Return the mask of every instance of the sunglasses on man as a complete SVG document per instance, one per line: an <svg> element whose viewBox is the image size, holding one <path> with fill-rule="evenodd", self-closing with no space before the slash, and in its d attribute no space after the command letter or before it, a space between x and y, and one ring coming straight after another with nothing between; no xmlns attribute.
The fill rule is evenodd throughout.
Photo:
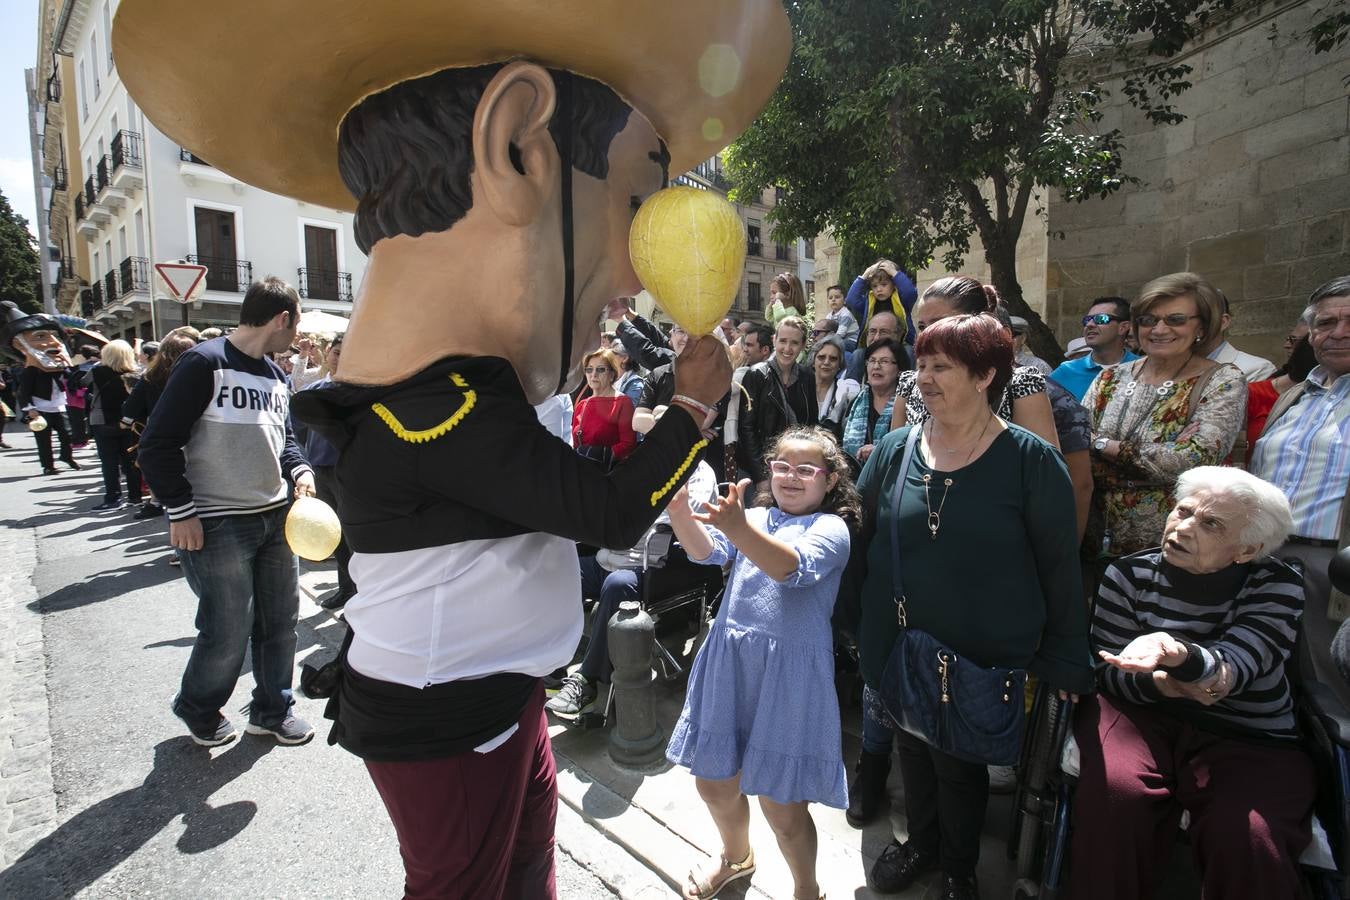
<svg viewBox="0 0 1350 900"><path fill-rule="evenodd" d="M1081 319L1083 326L1094 325L1104 326L1114 322L1126 322L1126 318L1110 314L1102 313L1085 315Z"/></svg>

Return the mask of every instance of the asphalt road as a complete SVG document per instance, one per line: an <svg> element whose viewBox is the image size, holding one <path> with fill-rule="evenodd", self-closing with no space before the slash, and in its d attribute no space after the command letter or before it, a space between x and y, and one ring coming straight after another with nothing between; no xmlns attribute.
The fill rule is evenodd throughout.
<svg viewBox="0 0 1350 900"><path fill-rule="evenodd" d="M322 701L298 698L298 712L318 728L316 739L304 747L280 747L272 739L246 735L222 749L196 747L169 709L194 636L195 598L170 559L163 523L133 521L130 511L93 513L102 491L92 448L77 455L85 470L40 477L31 438L10 428L6 438L20 449L0 451L0 556L6 568L25 565L23 546L37 548L31 603L13 605L12 617L41 615L43 667L14 662L9 685L0 680L0 694L15 693L27 677L45 679L51 750L30 737L26 749L5 734L15 723L0 715L0 797L9 831L0 828L0 897L378 898L400 896L403 877L394 833L358 758L326 743L329 722L322 718ZM572 813L559 819L558 881L560 897L610 897L616 894L566 850L572 839L594 848L595 833ZM324 661L334 654L344 626L302 596L297 664L309 657ZM42 822L42 796L32 796L48 757L56 801L53 821ZM252 682L248 664L226 711L241 730ZM325 592L336 581L328 572L302 574L302 581ZM0 611L0 633L15 625ZM15 704L16 715L35 706Z"/></svg>

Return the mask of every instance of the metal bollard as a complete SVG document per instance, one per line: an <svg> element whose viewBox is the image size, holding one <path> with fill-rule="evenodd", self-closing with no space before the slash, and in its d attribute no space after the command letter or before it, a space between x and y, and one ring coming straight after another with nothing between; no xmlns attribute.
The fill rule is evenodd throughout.
<svg viewBox="0 0 1350 900"><path fill-rule="evenodd" d="M614 712L609 739L609 751L613 760L620 765L634 767L652 765L663 758L665 737L656 719L653 670L651 660L654 637L654 622L638 601L624 601L608 624L608 649L613 668L611 683Z"/></svg>

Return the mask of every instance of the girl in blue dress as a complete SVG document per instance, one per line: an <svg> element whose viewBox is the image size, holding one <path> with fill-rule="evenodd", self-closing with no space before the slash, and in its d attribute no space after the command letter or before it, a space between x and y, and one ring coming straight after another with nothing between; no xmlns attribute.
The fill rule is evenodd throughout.
<svg viewBox="0 0 1350 900"><path fill-rule="evenodd" d="M692 512L682 489L669 505L671 524L692 562L733 565L720 612L692 667L684 707L666 752L670 761L689 768L722 838L722 854L699 871L690 872L685 898L711 898L729 882L752 874L755 863L749 843L749 795L757 796L795 880L794 897L813 900L821 895L815 873L817 838L807 804L815 801L842 809L848 804L834 672L831 614L850 548L850 526L860 519L860 501L850 479L845 456L829 433L817 427L791 427L781 434L767 456L772 506L746 509L742 501L752 482L743 480L699 513Z"/></svg>

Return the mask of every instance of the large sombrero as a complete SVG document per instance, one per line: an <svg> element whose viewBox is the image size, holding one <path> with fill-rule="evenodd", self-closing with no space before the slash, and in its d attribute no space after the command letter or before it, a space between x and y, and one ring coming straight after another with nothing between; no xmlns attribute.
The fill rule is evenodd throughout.
<svg viewBox="0 0 1350 900"><path fill-rule="evenodd" d="M166 135L212 165L251 185L326 207L350 210L355 206L337 171L337 131L343 116L362 99L401 82L441 70L523 58L593 78L610 86L649 120L670 148L672 174L686 171L727 145L749 125L777 86L790 54L790 30L780 0L397 0L237 0L209 3L180 0L121 0L111 39L120 77L142 110Z"/></svg>

